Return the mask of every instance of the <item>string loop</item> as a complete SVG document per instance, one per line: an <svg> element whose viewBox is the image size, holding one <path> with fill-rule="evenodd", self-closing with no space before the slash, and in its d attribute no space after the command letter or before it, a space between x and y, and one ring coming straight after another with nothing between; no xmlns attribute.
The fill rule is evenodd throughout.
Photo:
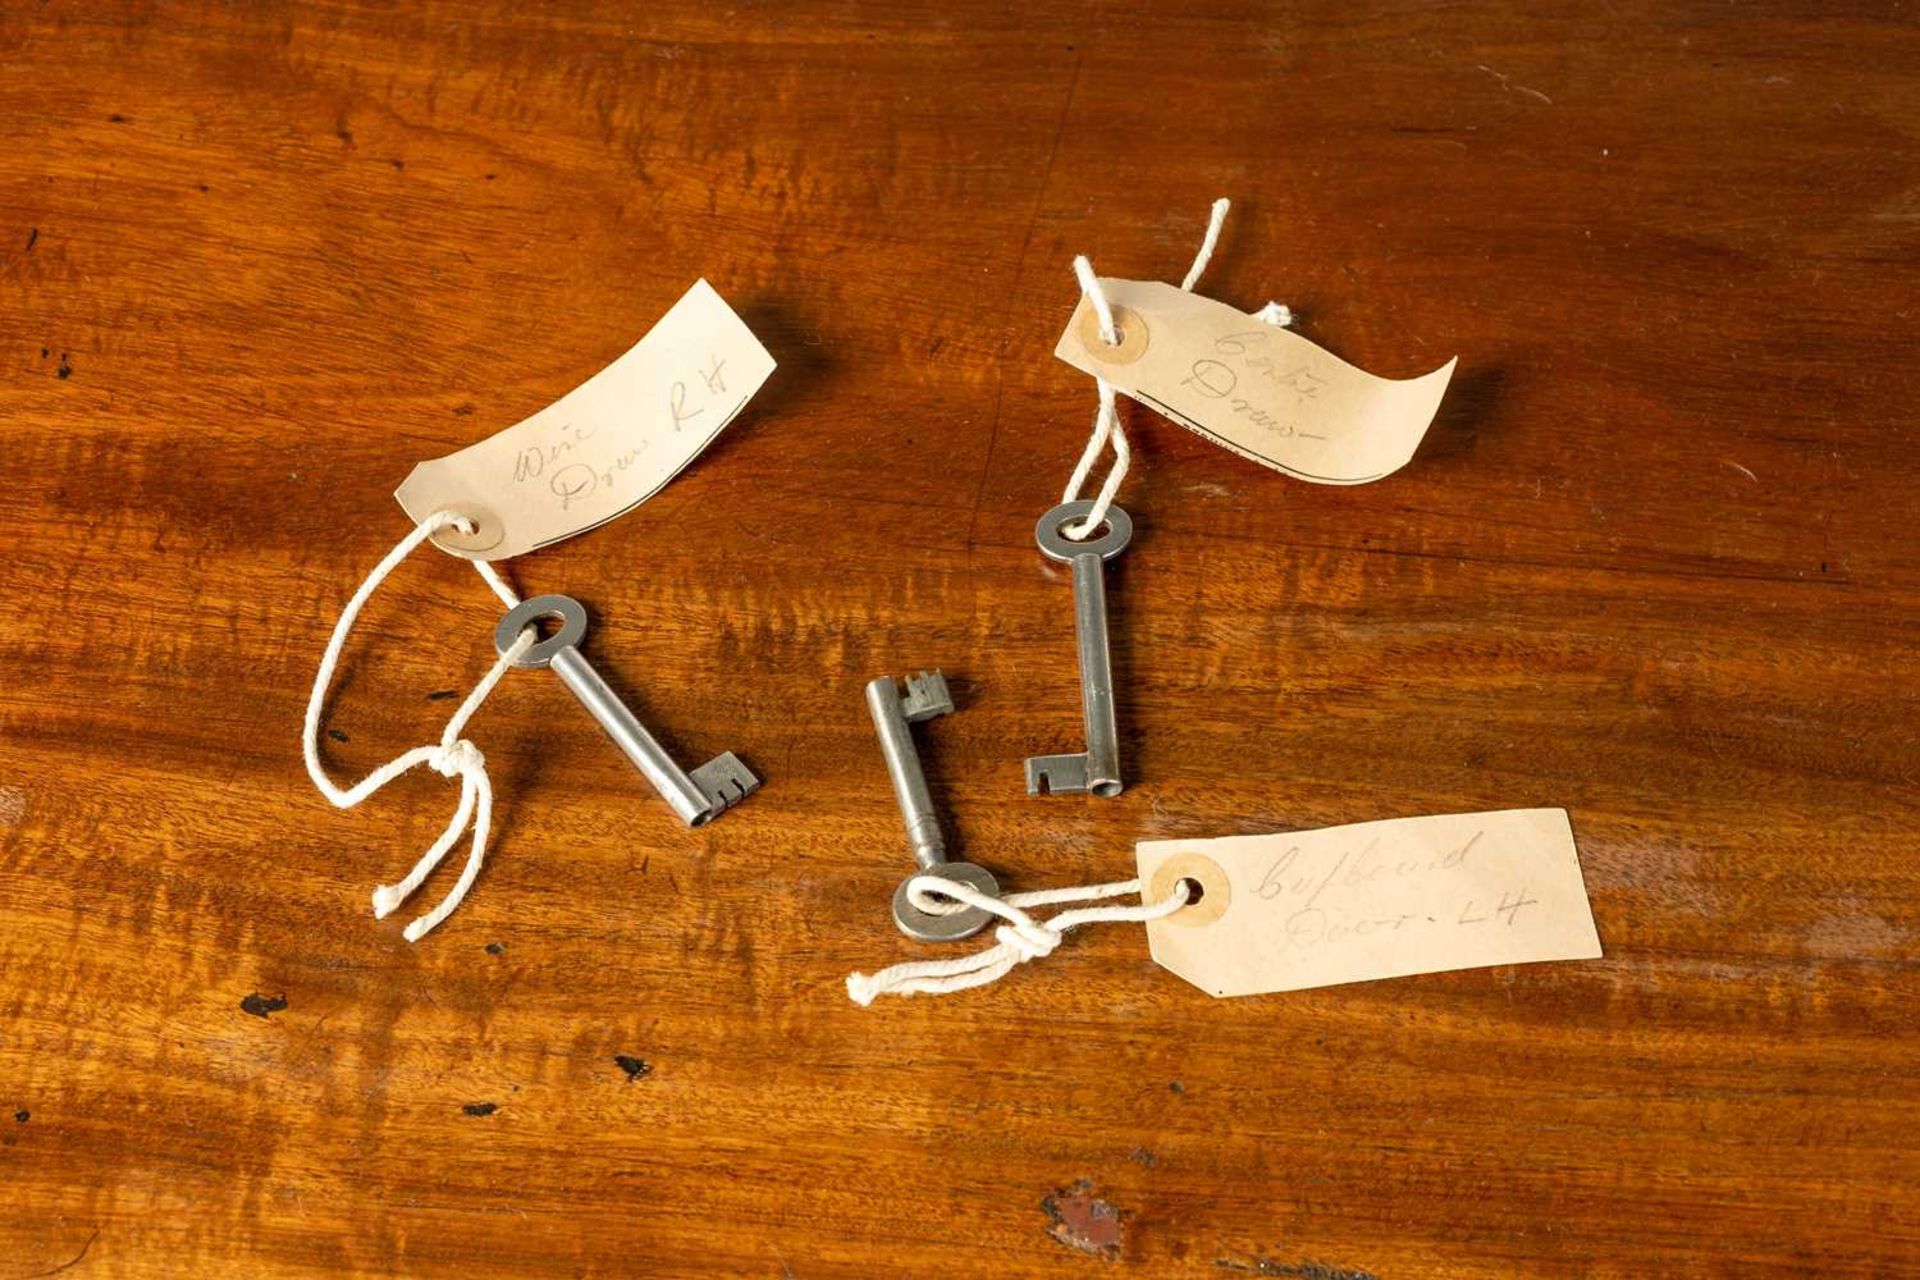
<svg viewBox="0 0 1920 1280"><path fill-rule="evenodd" d="M938 911L943 899L956 905L948 909L975 907L1006 921L995 929L995 945L969 955L940 960L903 962L870 975L854 972L845 980L849 998L866 1007L881 995L945 994L993 983L1019 964L1048 956L1058 948L1068 930L1087 924L1120 921L1145 922L1166 917L1186 905L1192 893L1185 881L1177 882L1170 896L1152 904L1077 907L1039 921L1025 908L1072 902L1088 902L1144 894L1140 879L1096 885L1008 894L997 898L983 893L970 885L929 873L915 877L909 884L908 896L920 909Z"/></svg>
<svg viewBox="0 0 1920 1280"><path fill-rule="evenodd" d="M1096 462L1111 440L1115 458L1085 520L1063 528L1062 533L1073 541L1085 540L1101 527L1131 464L1131 449L1118 415L1115 389L1107 379L1096 377L1099 404L1092 433L1064 491L1062 502L1076 502ZM1078 255L1072 265L1081 290L1094 311L1102 340L1112 346L1121 342L1111 306L1087 256ZM1213 203L1203 241L1180 287L1189 293L1196 287L1217 245L1231 201L1223 197Z"/></svg>
<svg viewBox="0 0 1920 1280"><path fill-rule="evenodd" d="M477 877L483 863L492 812L492 790L483 753L462 731L514 663L538 640L534 629L524 630L454 712L437 743L412 748L375 769L353 786L342 788L329 777L319 757L318 739L322 710L347 638L372 593L410 554L435 533L449 527L472 533L472 523L455 511L437 511L400 540L361 583L341 611L318 668L304 717L302 742L305 767L316 788L335 808L353 808L399 777L423 765L446 778L461 781L461 797L447 826L401 881L374 889L372 903L375 918L385 918L410 896L451 850L471 823L473 843L459 879L436 907L407 924L403 935L413 943L437 926L459 905ZM475 569L508 608L520 603L517 595L493 566L476 560Z"/></svg>

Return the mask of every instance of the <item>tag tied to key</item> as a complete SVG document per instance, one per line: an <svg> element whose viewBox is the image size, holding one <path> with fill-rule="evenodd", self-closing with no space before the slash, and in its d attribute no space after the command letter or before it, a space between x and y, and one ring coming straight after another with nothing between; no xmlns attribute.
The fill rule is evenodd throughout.
<svg viewBox="0 0 1920 1280"><path fill-rule="evenodd" d="M759 787L759 778L729 751L688 772L679 767L576 649L585 631L585 609L567 596L544 596L523 602L491 562L515 556L592 528L644 502L689 464L729 423L775 368L770 355L706 281L700 279L632 349L548 408L459 452L416 465L395 494L415 526L373 570L344 606L317 669L302 728L303 761L316 788L336 807L351 809L414 768L427 767L461 782L461 799L446 828L402 879L378 887L371 896L376 918L391 914L425 882L464 833L472 831L470 853L458 879L438 905L408 924L403 936L415 942L444 921L473 886L486 855L494 795L484 756L462 731L512 666L550 666L685 822L696 827L725 812ZM336 664L364 604L381 582L427 540L468 560L510 612L495 634L500 659L453 713L438 742L409 749L346 788L333 782L321 757L317 741ZM560 625L558 633L541 639L537 624L548 617Z"/></svg>
<svg viewBox="0 0 1920 1280"><path fill-rule="evenodd" d="M1135 849L1144 900L1163 901L1179 882L1192 891L1188 906L1146 925L1153 960L1215 996L1237 996L1502 964L1599 957L1601 952L1566 811L1544 808L1393 819L1288 834L1142 842Z"/></svg>
<svg viewBox="0 0 1920 1280"><path fill-rule="evenodd" d="M622 514L652 496L695 459L737 415L776 367L771 356L712 286L702 278L629 351L553 404L471 447L417 465L396 491L396 499L417 524L438 510L457 510L475 526L470 534L450 527L433 535L436 546L469 559L491 561L518 555L588 530Z"/></svg>
<svg viewBox="0 0 1920 1280"><path fill-rule="evenodd" d="M1456 363L1453 359L1430 373L1407 380L1383 379L1353 366L1297 334L1211 298L1162 282L1102 278L1099 283L1113 311L1118 344L1104 340L1093 305L1084 296L1056 347L1056 356L1210 440L1274 469L1316 483L1351 485L1379 479L1408 463L1432 421Z"/></svg>

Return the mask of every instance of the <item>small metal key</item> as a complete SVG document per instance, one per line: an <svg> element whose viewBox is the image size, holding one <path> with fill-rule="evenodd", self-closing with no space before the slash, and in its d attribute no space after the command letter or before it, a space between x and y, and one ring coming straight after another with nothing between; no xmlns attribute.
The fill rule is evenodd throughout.
<svg viewBox="0 0 1920 1280"><path fill-rule="evenodd" d="M880 740L882 751L919 870L962 882L990 896L999 897L998 883L989 871L972 863L947 861L945 844L909 726L955 710L942 672L908 677L904 699L890 676L875 678L866 687L866 700ZM989 912L970 906L946 915L922 911L910 901L909 889L914 877L909 875L893 896L893 912L898 927L910 937L928 941L952 941L972 936L991 921Z"/></svg>
<svg viewBox="0 0 1920 1280"><path fill-rule="evenodd" d="M560 627L553 636L537 641L514 665L524 668L551 667L612 740L683 820L695 828L712 820L759 788L760 780L731 752L725 752L688 773L681 769L576 649L587 628L584 606L570 597L554 594L530 598L510 610L498 624L494 638L497 650L504 655L524 631L545 618L557 619Z"/></svg>
<svg viewBox="0 0 1920 1280"><path fill-rule="evenodd" d="M1042 552L1050 558L1071 565L1081 688L1087 747L1083 753L1028 757L1026 764L1028 794L1090 793L1106 798L1122 791L1108 632L1104 563L1122 553L1132 538L1132 519L1116 505L1106 509L1106 534L1083 541L1069 540L1062 531L1065 526L1085 520L1095 503L1083 500L1061 504L1043 515L1036 528L1036 540Z"/></svg>

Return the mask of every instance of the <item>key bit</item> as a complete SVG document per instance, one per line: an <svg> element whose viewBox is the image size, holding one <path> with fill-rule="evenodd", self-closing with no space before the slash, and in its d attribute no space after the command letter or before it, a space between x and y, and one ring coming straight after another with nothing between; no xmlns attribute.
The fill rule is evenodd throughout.
<svg viewBox="0 0 1920 1280"><path fill-rule="evenodd" d="M761 782L732 751L726 751L692 770L689 776L709 803L708 821L718 816L760 788Z"/></svg>
<svg viewBox="0 0 1920 1280"><path fill-rule="evenodd" d="M1089 792L1088 752L1028 757L1025 763L1028 794L1076 794Z"/></svg>
<svg viewBox="0 0 1920 1280"><path fill-rule="evenodd" d="M949 688L941 671L923 672L907 678L905 695L900 701L902 712L908 723L917 723L942 715L952 714L955 709ZM885 681L891 692L891 680Z"/></svg>

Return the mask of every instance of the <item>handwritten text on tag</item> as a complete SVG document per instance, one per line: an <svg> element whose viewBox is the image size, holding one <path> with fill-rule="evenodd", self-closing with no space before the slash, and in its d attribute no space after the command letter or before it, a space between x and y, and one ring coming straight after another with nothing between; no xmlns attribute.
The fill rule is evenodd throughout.
<svg viewBox="0 0 1920 1280"><path fill-rule="evenodd" d="M624 355L547 408L459 452L416 465L395 495L416 523L439 509L458 509L480 526L474 535L443 529L433 540L447 550L471 559L498 560L564 539L618 516L652 496L705 449L772 373L775 361L708 282L701 279Z"/></svg>
<svg viewBox="0 0 1920 1280"><path fill-rule="evenodd" d="M1135 849L1147 901L1162 899L1181 878L1201 886L1199 901L1147 926L1155 961L1217 997L1272 992L1499 964L1598 957L1601 953L1566 812L1560 809L1524 809L1379 821L1280 835L1144 842Z"/></svg>
<svg viewBox="0 0 1920 1280"><path fill-rule="evenodd" d="M1056 347L1057 357L1234 452L1308 481L1351 485L1378 479L1409 461L1431 422L1456 362L1404 382L1379 378L1349 364L1302 337L1224 304L1161 282L1102 279L1122 340L1115 346L1102 340L1091 306L1084 297Z"/></svg>

